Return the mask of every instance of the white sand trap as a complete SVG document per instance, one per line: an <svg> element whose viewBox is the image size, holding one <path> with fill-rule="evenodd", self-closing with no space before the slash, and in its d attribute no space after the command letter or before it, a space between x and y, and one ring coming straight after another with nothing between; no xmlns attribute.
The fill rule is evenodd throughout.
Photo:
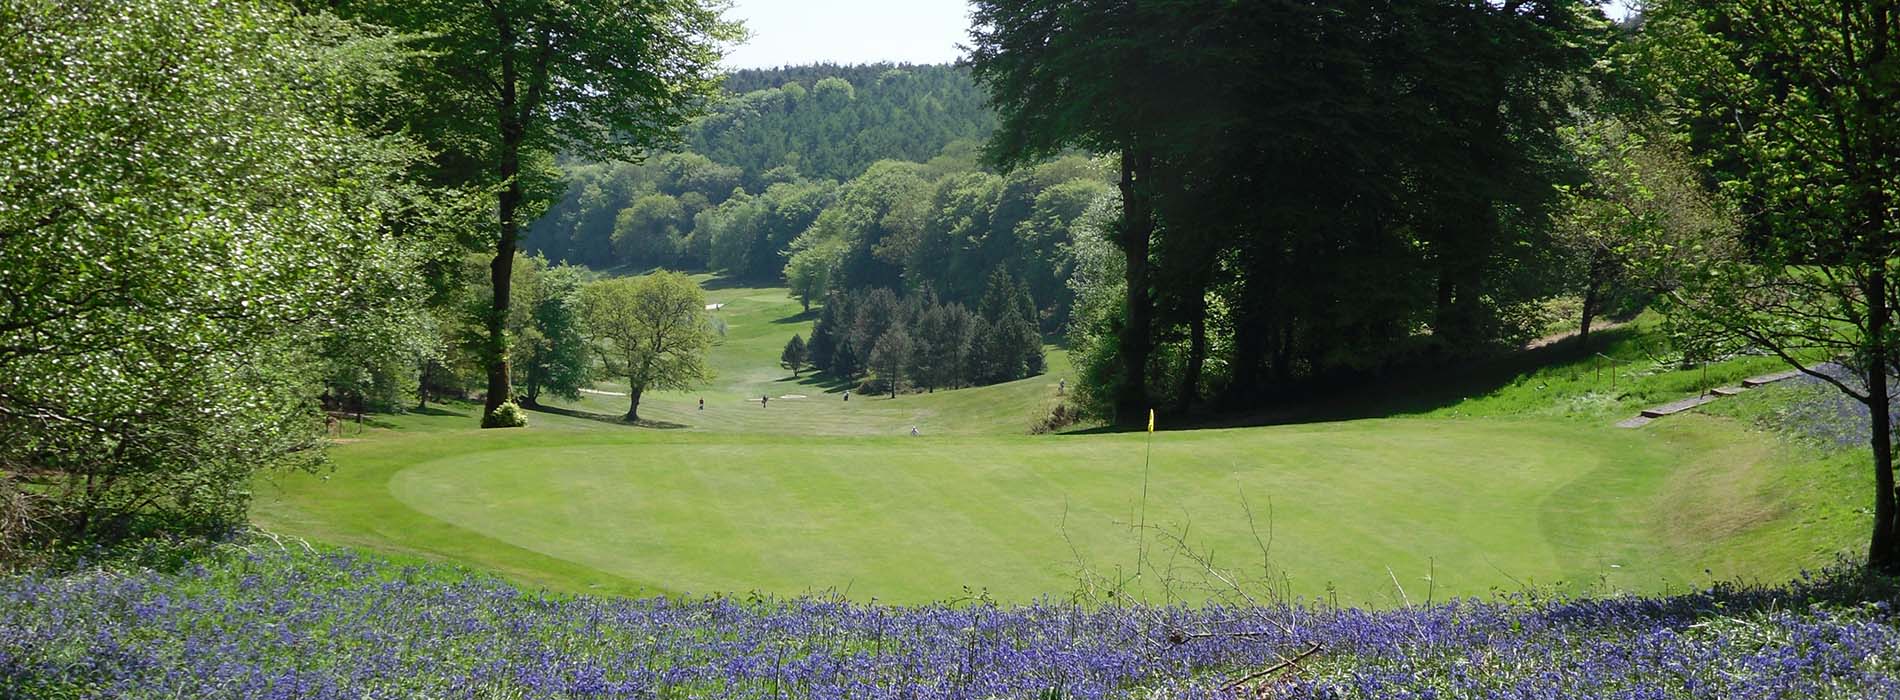
<svg viewBox="0 0 1900 700"><path fill-rule="evenodd" d="M722 308L726 305L723 303L711 303L705 305L705 310L717 310Z"/></svg>
<svg viewBox="0 0 1900 700"><path fill-rule="evenodd" d="M801 394L786 394L788 395L783 395L777 398L786 399L805 399L809 397Z"/></svg>

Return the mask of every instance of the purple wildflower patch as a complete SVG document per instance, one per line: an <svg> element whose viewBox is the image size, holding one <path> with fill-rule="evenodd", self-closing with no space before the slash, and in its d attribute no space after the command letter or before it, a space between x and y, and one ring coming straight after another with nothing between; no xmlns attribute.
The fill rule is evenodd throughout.
<svg viewBox="0 0 1900 700"><path fill-rule="evenodd" d="M1870 418L1871 411L1867 405L1850 397L1828 382L1810 375L1801 375L1789 382L1789 389L1796 395L1773 417L1777 428L1818 441L1831 448L1866 448L1871 439ZM1817 369L1857 390L1866 384L1851 371L1839 364L1820 365ZM1889 397L1890 415L1895 426L1900 426L1900 397Z"/></svg>
<svg viewBox="0 0 1900 700"><path fill-rule="evenodd" d="M1887 597L1865 604L1866 590L1842 591L1837 579L1799 582L1779 589L1723 588L1663 598L1465 601L1388 611L1310 606L1246 607L1079 606L1067 603L893 607L831 599L625 599L528 593L493 578L440 567L407 567L348 552L313 554L272 552L222 556L206 568L179 574L94 568L64 575L29 574L0 579L0 697L149 698L1118 698L1123 697L1448 698L1900 698L1900 628Z"/></svg>

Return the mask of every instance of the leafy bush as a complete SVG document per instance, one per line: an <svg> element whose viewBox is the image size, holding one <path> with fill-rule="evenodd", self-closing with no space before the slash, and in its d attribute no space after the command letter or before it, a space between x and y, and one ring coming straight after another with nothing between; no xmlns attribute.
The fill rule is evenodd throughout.
<svg viewBox="0 0 1900 700"><path fill-rule="evenodd" d="M481 424L483 428L512 428L525 427L529 424L526 412L515 402L510 401L503 403L494 410L483 417Z"/></svg>
<svg viewBox="0 0 1900 700"><path fill-rule="evenodd" d="M1081 411L1069 402L1065 401L1055 405L1050 411L1032 424L1030 434L1045 434L1054 433L1067 428L1083 420L1084 416Z"/></svg>
<svg viewBox="0 0 1900 700"><path fill-rule="evenodd" d="M192 0L74 0L60 3L7 3L0 16L10 38L0 42L0 104L21 105L23 115L0 123L0 270L0 323L0 477L9 480L0 535L41 551L158 531L217 532L242 523L253 475L268 467L313 467L321 460L321 422L313 399L323 370L313 348L361 316L363 307L400 306L409 284L403 228L387 224L391 209L412 193L391 174L424 155L397 140L373 139L349 125L355 116L337 98L371 91L361 82L389 65L392 50L356 43L354 29L297 14L278 3L205 3Z"/></svg>

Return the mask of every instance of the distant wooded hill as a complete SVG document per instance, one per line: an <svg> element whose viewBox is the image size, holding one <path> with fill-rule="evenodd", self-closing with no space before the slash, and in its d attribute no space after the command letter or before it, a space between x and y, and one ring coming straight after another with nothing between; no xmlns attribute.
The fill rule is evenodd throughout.
<svg viewBox="0 0 1900 700"><path fill-rule="evenodd" d="M889 159L923 162L935 156L949 144L961 140L981 141L994 128L995 120L984 95L965 70L951 65L874 64L853 66L819 65L740 71L727 79L727 90L734 96L698 124L688 137L690 150L754 174L789 165L804 176L842 181L859 175L874 161Z"/></svg>
<svg viewBox="0 0 1900 700"><path fill-rule="evenodd" d="M827 191L858 176L879 160L926 162L936 159L946 169L973 168L976 149L994 127L994 117L966 70L947 65L872 64L853 66L821 65L738 71L727 80L728 99L687 131L684 151L661 155L640 164L567 163L562 169L566 192L528 232L526 248L552 259L597 267L650 266L704 267L712 263L708 232L695 236L699 216L738 194L761 195L774 186ZM752 276L776 276L782 263L776 249L766 251L743 272ZM794 228L777 237L782 245L816 217L815 209L782 224Z"/></svg>

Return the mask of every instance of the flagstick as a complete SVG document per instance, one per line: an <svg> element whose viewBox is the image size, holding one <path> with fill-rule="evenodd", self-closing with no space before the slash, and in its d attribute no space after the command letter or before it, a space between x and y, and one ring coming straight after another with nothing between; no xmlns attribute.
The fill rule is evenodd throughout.
<svg viewBox="0 0 1900 700"><path fill-rule="evenodd" d="M1144 457L1144 475L1139 510L1137 564L1135 577L1138 581L1144 567L1145 557L1145 507L1148 491L1152 449L1154 416L1151 408L1149 420L1149 426Z"/></svg>

